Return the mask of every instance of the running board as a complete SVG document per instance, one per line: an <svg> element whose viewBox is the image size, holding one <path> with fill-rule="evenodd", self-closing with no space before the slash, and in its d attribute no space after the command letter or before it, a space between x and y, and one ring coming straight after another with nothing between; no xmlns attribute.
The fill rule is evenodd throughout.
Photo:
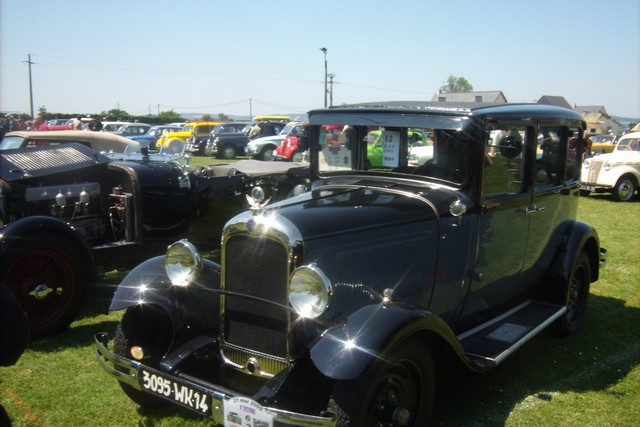
<svg viewBox="0 0 640 427"><path fill-rule="evenodd" d="M559 305L530 301L526 301L513 309L481 325L462 334L457 337L470 359L483 368L487 368L497 365L566 312L566 307Z"/></svg>

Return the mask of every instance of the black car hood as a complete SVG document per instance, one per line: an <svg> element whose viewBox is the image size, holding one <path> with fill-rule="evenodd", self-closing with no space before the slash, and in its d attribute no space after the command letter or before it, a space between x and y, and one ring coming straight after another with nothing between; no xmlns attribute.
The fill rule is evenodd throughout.
<svg viewBox="0 0 640 427"><path fill-rule="evenodd" d="M57 173L82 169L96 165L109 163L113 160L88 147L75 143L61 145L23 148L0 151L0 177L8 182L49 175Z"/></svg>
<svg viewBox="0 0 640 427"><path fill-rule="evenodd" d="M432 190L419 195L399 190L391 190L379 187L359 186L327 186L317 188L311 192L272 207L280 214L296 225L305 240L323 237L339 233L348 233L436 219L442 214L449 214L437 206L447 206L457 199L454 192L446 190Z"/></svg>

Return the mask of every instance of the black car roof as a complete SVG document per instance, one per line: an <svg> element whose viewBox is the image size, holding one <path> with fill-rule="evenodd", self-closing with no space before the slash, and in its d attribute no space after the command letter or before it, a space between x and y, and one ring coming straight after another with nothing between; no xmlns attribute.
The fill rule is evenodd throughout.
<svg viewBox="0 0 640 427"><path fill-rule="evenodd" d="M566 108L543 104L523 103L514 104L506 103L463 103L416 101L385 101L383 102L374 102L342 105L313 110L309 114L311 124L315 124L314 116L330 116L336 113L357 114L382 114L386 113L415 115L428 114L433 114L445 116L485 116L531 118L539 119L544 118L583 121L582 116L577 112Z"/></svg>

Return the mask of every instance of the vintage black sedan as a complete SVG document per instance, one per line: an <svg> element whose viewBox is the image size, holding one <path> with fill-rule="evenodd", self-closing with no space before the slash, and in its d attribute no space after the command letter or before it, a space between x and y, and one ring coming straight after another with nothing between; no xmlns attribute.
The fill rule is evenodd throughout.
<svg viewBox="0 0 640 427"><path fill-rule="evenodd" d="M498 105L397 102L333 107L311 111L304 141L310 148L312 191L269 205L259 189L254 189L252 208L228 221L223 231L221 265L204 260L189 240L178 241L169 247L165 256L153 258L133 269L117 289L110 309L125 311L110 351L106 333L96 334L97 358L133 401L145 407L164 406L168 400L225 425L298 426L427 426L436 389L436 373L443 358L458 360L463 367L480 372L496 366L544 329L551 326L559 335L574 334L584 321L591 282L597 281L606 255L592 226L576 220L585 121L573 110L541 105ZM420 166L409 165L410 133L434 133L433 156ZM366 137L373 129L381 132L382 161L370 161ZM339 128L339 137L327 136ZM538 140L545 141L540 154Z"/></svg>
<svg viewBox="0 0 640 427"><path fill-rule="evenodd" d="M164 253L168 244L181 237L188 238L202 250L219 246L222 227L227 220L248 206L242 194L257 184L266 185L275 198L291 193L294 183L304 183L302 178L288 180L285 167L278 169L257 161L246 161L234 164L192 168L174 156L150 155L141 153L104 155L82 144L70 142L63 144L0 150L0 282L12 290L29 316L32 336L37 337L61 331L73 320L96 277L97 272L130 268L153 255ZM91 291L94 296L109 298L110 294Z"/></svg>

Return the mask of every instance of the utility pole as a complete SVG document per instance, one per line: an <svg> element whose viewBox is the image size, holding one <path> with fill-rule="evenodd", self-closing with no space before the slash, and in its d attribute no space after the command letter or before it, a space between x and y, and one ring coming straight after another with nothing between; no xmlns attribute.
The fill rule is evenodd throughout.
<svg viewBox="0 0 640 427"><path fill-rule="evenodd" d="M330 89L329 88L330 101L329 106L333 106L333 87L334 83L340 83L338 82L334 82L335 74L332 73L328 75L329 79Z"/></svg>
<svg viewBox="0 0 640 427"><path fill-rule="evenodd" d="M31 54L28 54L28 60L22 62L26 62L28 64L29 76L29 82L30 104L30 110L31 118L35 117L34 116L33 92L32 85L32 78L31 65L36 63L31 61Z"/></svg>
<svg viewBox="0 0 640 427"><path fill-rule="evenodd" d="M327 64L327 59L326 55L328 50L324 47L323 47L319 49L323 52L324 56L324 107L327 107L327 102L328 86L327 88L328 83Z"/></svg>
<svg viewBox="0 0 640 427"><path fill-rule="evenodd" d="M252 109L252 98L249 98L249 104L250 116L250 120L254 119L253 118Z"/></svg>

